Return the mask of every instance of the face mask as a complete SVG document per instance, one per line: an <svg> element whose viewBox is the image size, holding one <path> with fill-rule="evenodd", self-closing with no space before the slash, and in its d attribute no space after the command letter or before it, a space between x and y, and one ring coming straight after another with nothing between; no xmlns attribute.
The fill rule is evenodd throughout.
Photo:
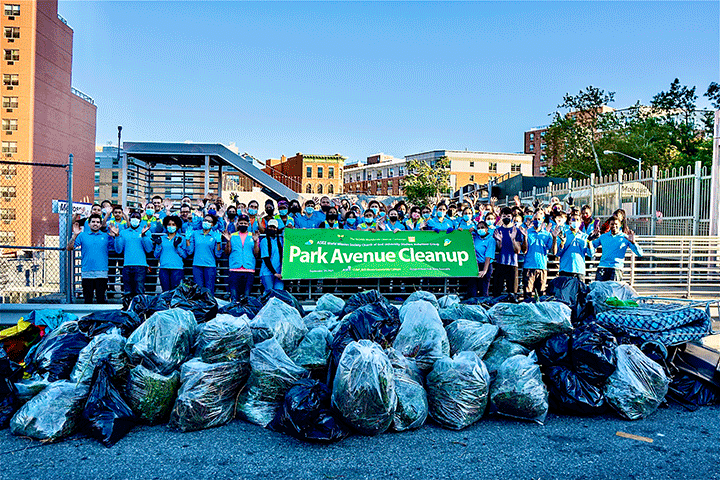
<svg viewBox="0 0 720 480"><path fill-rule="evenodd" d="M495 219L493 218L487 218L486 221L489 225L494 225L495 221Z"/></svg>
<svg viewBox="0 0 720 480"><path fill-rule="evenodd" d="M268 215L272 215L274 211L274 207L266 207L265 211Z"/></svg>
<svg viewBox="0 0 720 480"><path fill-rule="evenodd" d="M310 206L307 206L305 209L305 210L308 215L312 215L313 214L315 210L314 207Z"/></svg>
<svg viewBox="0 0 720 480"><path fill-rule="evenodd" d="M394 222L398 220L398 217L396 216L390 216L389 218L391 222Z"/></svg>
<svg viewBox="0 0 720 480"><path fill-rule="evenodd" d="M420 218L420 214L416 212L415 212L411 214L411 218L415 220L419 219Z"/></svg>
<svg viewBox="0 0 720 480"><path fill-rule="evenodd" d="M540 224L539 220L533 220L532 224L536 229Z"/></svg>
<svg viewBox="0 0 720 480"><path fill-rule="evenodd" d="M521 221L516 221L515 224L516 227L519 227L523 225L523 222Z"/></svg>
<svg viewBox="0 0 720 480"><path fill-rule="evenodd" d="M295 213L299 213L301 210L299 206L294 204L289 207L290 212Z"/></svg>
<svg viewBox="0 0 720 480"><path fill-rule="evenodd" d="M570 223L570 224L573 229L579 229L580 227L580 222L578 221L574 221Z"/></svg>
<svg viewBox="0 0 720 480"><path fill-rule="evenodd" d="M228 218L229 219L231 220L235 218L237 214L235 213L229 213L227 214Z"/></svg>
<svg viewBox="0 0 720 480"><path fill-rule="evenodd" d="M266 232L268 236L272 238L276 236L277 234L277 229L273 228L271 229L267 229Z"/></svg>
<svg viewBox="0 0 720 480"><path fill-rule="evenodd" d="M380 212L378 213L380 214L378 214L380 218L381 218L385 217L386 213L382 211Z"/></svg>
<svg viewBox="0 0 720 480"><path fill-rule="evenodd" d="M428 219L430 218L430 213L424 213L422 214L423 218Z"/></svg>
<svg viewBox="0 0 720 480"><path fill-rule="evenodd" d="M437 214L438 218L443 218L445 216L446 212L442 211L438 211Z"/></svg>
<svg viewBox="0 0 720 480"><path fill-rule="evenodd" d="M238 226L238 231L241 233L246 233L248 230L248 226L246 225L242 225Z"/></svg>
<svg viewBox="0 0 720 480"><path fill-rule="evenodd" d="M140 224L140 219L134 217L130 219L130 224L133 228L137 228Z"/></svg>
<svg viewBox="0 0 720 480"><path fill-rule="evenodd" d="M253 216L257 215L257 208L251 208L247 210L249 215Z"/></svg>
<svg viewBox="0 0 720 480"><path fill-rule="evenodd" d="M155 209L149 208L145 210L145 212L146 216L150 216L154 215L155 211L153 210Z"/></svg>
<svg viewBox="0 0 720 480"><path fill-rule="evenodd" d="M328 205L322 205L321 208L324 213L327 213L330 208L330 206Z"/></svg>
<svg viewBox="0 0 720 480"><path fill-rule="evenodd" d="M338 215L336 214L334 214L330 213L332 214L327 214L327 217L326 217L328 221L337 221L338 217Z"/></svg>
<svg viewBox="0 0 720 480"><path fill-rule="evenodd" d="M372 206L371 211L373 211L373 213L377 215L379 211L379 208L377 207L373 207Z"/></svg>
<svg viewBox="0 0 720 480"><path fill-rule="evenodd" d="M469 214L465 214L463 217L463 219L467 222L469 222L471 219L471 215Z"/></svg>
<svg viewBox="0 0 720 480"><path fill-rule="evenodd" d="M509 225L511 223L511 219L509 218L504 218L503 217L502 222L505 225Z"/></svg>
<svg viewBox="0 0 720 480"><path fill-rule="evenodd" d="M202 224L202 228L205 230L210 230L212 227L212 223L208 221L203 221Z"/></svg>
<svg viewBox="0 0 720 480"><path fill-rule="evenodd" d="M353 217L351 217L347 219L347 223L350 225L354 225L356 223L357 219Z"/></svg>
<svg viewBox="0 0 720 480"><path fill-rule="evenodd" d="M105 214L109 213L111 210L109 208L105 208L101 211Z"/></svg>
<svg viewBox="0 0 720 480"><path fill-rule="evenodd" d="M208 209L208 214L210 215L214 215L212 216L216 215L216 210L214 209Z"/></svg>
<svg viewBox="0 0 720 480"><path fill-rule="evenodd" d="M524 222L525 220L526 222L531 220L532 218L532 216L528 215L527 214L524 218Z"/></svg>
<svg viewBox="0 0 720 480"><path fill-rule="evenodd" d="M286 216L288 213L288 209L281 209L280 208L279 213L281 216Z"/></svg>
<svg viewBox="0 0 720 480"><path fill-rule="evenodd" d="M365 219L365 223L368 224L368 225L373 223L373 218L368 217L366 218Z"/></svg>
<svg viewBox="0 0 720 480"><path fill-rule="evenodd" d="M487 233L488 232L487 229L478 229L478 231L481 236L485 236Z"/></svg>
<svg viewBox="0 0 720 480"><path fill-rule="evenodd" d="M176 232L177 228L178 227L172 226L168 226L167 229L168 233L172 234Z"/></svg>

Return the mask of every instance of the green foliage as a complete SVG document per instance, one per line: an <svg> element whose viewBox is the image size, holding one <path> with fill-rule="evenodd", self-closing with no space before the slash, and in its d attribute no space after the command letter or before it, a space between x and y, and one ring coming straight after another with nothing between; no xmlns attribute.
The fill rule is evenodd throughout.
<svg viewBox="0 0 720 480"><path fill-rule="evenodd" d="M408 175L405 176L402 187L405 195L410 203L417 205L428 205L432 199L438 198L442 194L448 193L450 187L449 183L450 173L450 163L448 157L441 157L432 166L428 162L415 160L411 161L407 164Z"/></svg>

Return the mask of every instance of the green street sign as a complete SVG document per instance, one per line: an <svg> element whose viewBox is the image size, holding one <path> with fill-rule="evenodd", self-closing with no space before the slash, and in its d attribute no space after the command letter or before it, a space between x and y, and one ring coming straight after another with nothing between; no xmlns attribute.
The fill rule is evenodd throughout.
<svg viewBox="0 0 720 480"><path fill-rule="evenodd" d="M363 278L436 277L477 277L478 270L472 237L469 231L454 231L449 234L424 231L375 232L317 229L289 229L284 229L285 245L283 250L282 279Z"/></svg>

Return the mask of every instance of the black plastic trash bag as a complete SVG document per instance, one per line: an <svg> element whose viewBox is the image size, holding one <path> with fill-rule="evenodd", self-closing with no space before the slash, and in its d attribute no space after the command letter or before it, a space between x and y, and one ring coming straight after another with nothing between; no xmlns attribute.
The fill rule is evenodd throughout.
<svg viewBox="0 0 720 480"><path fill-rule="evenodd" d="M429 407L429 414L437 423L446 428L460 430L478 421L483 415L487 406L490 380L486 367L474 352L461 352L452 358L446 357L437 361L426 379L426 385Z"/></svg>
<svg viewBox="0 0 720 480"><path fill-rule="evenodd" d="M125 349L132 365L143 365L152 370L163 375L168 375L189 358L195 341L198 326L194 315L190 312L179 308L155 313L133 332L127 341Z"/></svg>
<svg viewBox="0 0 720 480"><path fill-rule="evenodd" d="M446 308L439 309L439 315L446 326L453 322L460 319L469 320L481 323L490 323L490 319L486 310L483 306L479 305L459 304L453 304Z"/></svg>
<svg viewBox="0 0 720 480"><path fill-rule="evenodd" d="M27 379L20 380L14 383L17 393L17 398L21 405L25 403L39 393L50 384L46 377L42 377L38 375L34 375Z"/></svg>
<svg viewBox="0 0 720 480"><path fill-rule="evenodd" d="M137 295L129 299L123 298L123 311L131 312L138 316L143 321L157 311L169 309L169 303L170 297L169 292L163 292L165 302L160 302L161 295L154 296L146 295ZM163 305L158 305L159 303L163 303Z"/></svg>
<svg viewBox="0 0 720 480"><path fill-rule="evenodd" d="M559 276L549 281L546 290L546 295L551 297L558 301L566 304L571 308L573 319L577 319L585 304L588 289L587 285L576 277L565 277Z"/></svg>
<svg viewBox="0 0 720 480"><path fill-rule="evenodd" d="M303 321L301 316L296 309L276 297L270 297L265 305L255 317L249 323L253 336L254 342L259 343L270 338L275 338L285 352L289 355L293 353L308 330Z"/></svg>
<svg viewBox="0 0 720 480"><path fill-rule="evenodd" d="M89 395L83 411L83 417L87 423L89 433L107 447L111 447L127 434L136 423L135 415L113 382L113 378L115 374L115 367L106 360L102 360L95 370Z"/></svg>
<svg viewBox="0 0 720 480"><path fill-rule="evenodd" d="M395 381L395 389L397 397L397 403L393 419L393 430L402 431L419 428L425 423L428 415L428 404L427 395L423 385L423 379L422 374L413 360L402 355L393 348L387 348L386 353L394 369Z"/></svg>
<svg viewBox="0 0 720 480"><path fill-rule="evenodd" d="M47 374L48 380L52 382L63 379L68 379L77 360L80 352L89 342L89 338L79 330L77 322L72 321L65 323L47 335L34 347L29 351L25 361L27 373L43 375Z"/></svg>
<svg viewBox="0 0 720 480"><path fill-rule="evenodd" d="M249 365L250 352L254 345L252 333L248 321L248 317L235 317L228 314L218 314L215 319L209 321L199 326L199 331L195 346L195 354L207 363L214 363L232 361L239 361Z"/></svg>
<svg viewBox="0 0 720 480"><path fill-rule="evenodd" d="M176 289L172 290L172 296L170 302L170 308L180 308L192 312L198 324L204 322L214 319L218 312L218 304L212 293L206 288L199 286L192 281L187 279L182 281Z"/></svg>
<svg viewBox="0 0 720 480"><path fill-rule="evenodd" d="M18 398L18 393L16 388L12 381L8 378L0 378L0 429L7 428L12 417L20 406L20 402Z"/></svg>
<svg viewBox="0 0 720 480"><path fill-rule="evenodd" d="M570 355L572 342L572 336L568 333L559 333L545 340L536 350L539 363L544 367L560 365L570 366L572 364Z"/></svg>
<svg viewBox="0 0 720 480"><path fill-rule="evenodd" d="M125 388L125 397L139 421L151 425L163 423L167 421L180 385L180 375L178 371L174 371L168 377L151 371L140 365L130 371Z"/></svg>
<svg viewBox="0 0 720 480"><path fill-rule="evenodd" d="M647 357L636 345L621 345L616 349L617 361L617 370L608 378L604 389L604 393L609 405L621 416L629 420L644 418L653 413L664 399L668 391L669 381L661 366Z"/></svg>
<svg viewBox="0 0 720 480"><path fill-rule="evenodd" d="M297 365L310 371L314 371L323 370L327 368L333 340L333 336L326 326L321 325L311 330L305 336L298 347L290 357Z"/></svg>
<svg viewBox="0 0 720 480"><path fill-rule="evenodd" d="M573 332L572 349L572 360L575 372L593 385L601 387L607 379L615 370L617 341L611 333L600 325L595 323L584 325Z"/></svg>
<svg viewBox="0 0 720 480"><path fill-rule="evenodd" d="M309 372L295 364L286 354L276 339L272 338L254 346L250 357L251 373L246 385L238 398L237 409L238 416L252 423L265 427L272 421L278 408L283 401L287 392L299 379L308 377Z"/></svg>
<svg viewBox="0 0 720 480"><path fill-rule="evenodd" d="M114 328L118 328L124 337L129 336L142 322L141 318L133 311L112 310L94 311L80 319L78 323L80 330L86 333L88 336L93 337L106 332Z"/></svg>
<svg viewBox="0 0 720 480"><path fill-rule="evenodd" d="M515 355L526 355L530 352L527 348L517 343L512 342L503 336L497 336L488 349L488 351L482 359L488 371L491 375L495 373L503 362L507 359Z"/></svg>
<svg viewBox="0 0 720 480"><path fill-rule="evenodd" d="M91 340L89 344L80 351L77 361L70 376L70 380L79 383L84 383L90 386L96 367L103 360L108 361L113 371L112 377L116 381L124 381L129 369L129 361L125 352L126 339L121 335L119 330L115 329L98 335Z"/></svg>
<svg viewBox="0 0 720 480"><path fill-rule="evenodd" d="M20 409L13 417L10 423L10 429L12 434L50 442L56 441L75 433L89 392L88 387L66 380L59 380L51 384L24 405Z"/></svg>
<svg viewBox="0 0 720 480"><path fill-rule="evenodd" d="M184 432L216 427L231 421L235 412L235 403L238 393L248 376L250 364L236 361L216 363L206 363L198 359L193 359L182 365L180 375L181 385L170 416L170 426Z"/></svg>
<svg viewBox="0 0 720 480"><path fill-rule="evenodd" d="M672 379L669 389L668 396L686 406L699 407L720 404L720 389L714 385L708 384L684 373L678 373Z"/></svg>
<svg viewBox="0 0 720 480"><path fill-rule="evenodd" d="M338 315L341 320L350 313L366 305L379 304L390 305L389 301L384 297L380 293L378 290L365 290L367 291L360 292L353 295L346 301L343 310Z"/></svg>
<svg viewBox="0 0 720 480"><path fill-rule="evenodd" d="M272 430L292 436L303 441L327 443L338 441L347 437L351 433L344 425L332 416L330 408L331 393L326 385L316 380L308 379L301 379L287 391L284 399L273 420L269 425Z"/></svg>
<svg viewBox="0 0 720 480"><path fill-rule="evenodd" d="M556 334L572 330L571 318L571 312L568 306L559 302L543 302L541 303L522 303L518 304L500 303L491 308L488 312L492 322L499 327L509 340L528 346L539 343Z"/></svg>
<svg viewBox="0 0 720 480"><path fill-rule="evenodd" d="M387 356L379 345L369 340L360 340L347 346L340 360L332 387L332 404L349 426L365 435L375 435L385 432L392 424L397 402L393 368Z"/></svg>
<svg viewBox="0 0 720 480"><path fill-rule="evenodd" d="M325 294L319 298L316 304L316 311L327 311L337 315L344 309L345 303L342 299L332 294L328 293L329 294Z"/></svg>
<svg viewBox="0 0 720 480"><path fill-rule="evenodd" d="M335 370L347 345L354 341L365 339L371 340L385 348L392 346L400 326L399 314L397 308L389 304L380 302L365 305L353 311L344 318L334 335L329 370L328 383L331 387Z"/></svg>
<svg viewBox="0 0 720 480"><path fill-rule="evenodd" d="M558 365L545 369L545 377L550 395L550 403L552 410L558 413L585 416L596 415L605 412L605 398L602 388L593 386L566 366Z"/></svg>
<svg viewBox="0 0 720 480"><path fill-rule="evenodd" d="M286 291L282 290L271 289L265 291L261 297L261 301L263 305L267 305L271 298L275 298L292 307L296 309L300 315L300 317L304 317L306 313L300 303L293 295Z"/></svg>
<svg viewBox="0 0 720 480"><path fill-rule="evenodd" d="M541 424L545 421L549 407L548 400L548 391L542 379L542 375L535 353L528 355L518 355L508 358L500 367L497 372L497 376L490 389L490 400L494 408L501 414L516 418L534 421Z"/></svg>
<svg viewBox="0 0 720 480"><path fill-rule="evenodd" d="M447 326L446 330L450 346L450 356L463 351L474 351L482 360L499 331L499 328L495 325L462 319L458 319Z"/></svg>
<svg viewBox="0 0 720 480"><path fill-rule="evenodd" d="M253 319L263 306L263 303L255 297L249 296L242 296L236 301L225 305L219 308L218 315L223 314L231 315L235 317L242 317L243 315L247 315L248 319Z"/></svg>
<svg viewBox="0 0 720 480"><path fill-rule="evenodd" d="M425 301L415 301L404 305L400 312L401 324L392 347L405 356L414 358L419 369L424 372L431 370L433 365L437 360L450 354L450 348L447 335L442 322L437 312L437 308L432 303Z"/></svg>
<svg viewBox="0 0 720 480"><path fill-rule="evenodd" d="M425 291L419 290L414 292L404 301L403 306L404 306L417 301L425 301L431 303L435 309L439 308L437 297L433 293Z"/></svg>

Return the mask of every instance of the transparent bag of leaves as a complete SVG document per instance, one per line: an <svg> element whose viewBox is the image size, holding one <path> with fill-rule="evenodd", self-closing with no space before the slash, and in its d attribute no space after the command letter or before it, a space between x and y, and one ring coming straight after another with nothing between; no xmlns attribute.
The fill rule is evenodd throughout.
<svg viewBox="0 0 720 480"><path fill-rule="evenodd" d="M447 335L445 330L435 307L431 303L424 301L416 301L403 306L400 317L402 323L393 344L394 348L406 357L414 358L419 369L424 372L430 371L437 360L450 354L450 348Z"/></svg>
<svg viewBox="0 0 720 480"><path fill-rule="evenodd" d="M422 374L413 360L402 355L393 348L387 348L386 353L393 367L395 376L395 389L397 397L397 403L393 419L393 430L402 431L419 428L425 423L428 415L428 404L427 395L423 385L423 379Z"/></svg>
<svg viewBox="0 0 720 480"><path fill-rule="evenodd" d="M254 345L252 333L247 316L237 317L226 314L218 314L216 318L205 323L200 326L195 346L195 354L201 358L204 362L213 363L232 361L238 361L248 364L251 350Z"/></svg>
<svg viewBox="0 0 720 480"><path fill-rule="evenodd" d="M47 378L47 376L34 375L29 378L15 382L15 386L18 393L18 400L22 405L38 394L51 383Z"/></svg>
<svg viewBox="0 0 720 480"><path fill-rule="evenodd" d="M124 350L126 341L118 329L113 329L105 333L99 334L92 339L89 344L80 351L77 362L71 373L70 378L73 382L84 383L90 385L96 366L103 360L108 361L114 372L113 379L124 381L129 369L127 355Z"/></svg>
<svg viewBox="0 0 720 480"><path fill-rule="evenodd" d="M170 426L184 432L216 427L227 423L235 416L235 403L239 390L244 384L249 372L249 364L237 361L214 363L207 363L195 358L182 365L180 375L181 385L170 416Z"/></svg>
<svg viewBox="0 0 720 480"><path fill-rule="evenodd" d="M294 308L275 297L271 297L254 319L249 322L255 344L260 343L270 338L275 338L285 352L290 354L296 349L303 337L308 331L299 312Z"/></svg>
<svg viewBox="0 0 720 480"><path fill-rule="evenodd" d="M492 323L498 326L509 340L529 347L541 342L556 334L572 330L570 307L560 302L541 302L539 303L522 303L518 304L500 303L492 307L488 312Z"/></svg>
<svg viewBox="0 0 720 480"><path fill-rule="evenodd" d="M621 345L616 348L617 362L617 369L608 379L604 389L605 396L610 406L621 416L629 420L634 420L647 417L656 410L667 394L670 382L661 366L650 359L636 345Z"/></svg>
<svg viewBox="0 0 720 480"><path fill-rule="evenodd" d="M271 422L286 393L296 381L309 375L308 371L296 365L286 354L276 339L272 338L255 345L251 353L250 358L251 372L246 385L238 398L237 411L238 416L252 423L265 427Z"/></svg>
<svg viewBox="0 0 720 480"><path fill-rule="evenodd" d="M195 341L197 330L197 323L195 317L191 312L181 309L171 309L155 313L131 334L127 341L125 349L132 365L142 365L153 371L162 375L168 375L188 359Z"/></svg>
<svg viewBox="0 0 720 480"><path fill-rule="evenodd" d="M338 297L329 293L325 294L319 298L316 304L316 310L321 311L325 311L330 312L336 315L340 313L343 309L345 305L345 301Z"/></svg>
<svg viewBox="0 0 720 480"><path fill-rule="evenodd" d="M451 295L446 295L438 299L438 309L444 309L454 305L460 304L460 296L453 294L449 294Z"/></svg>
<svg viewBox="0 0 720 480"><path fill-rule="evenodd" d="M426 378L426 386L428 398L430 416L443 427L458 430L462 429L478 421L483 415L487 406L489 386L489 375L485 366L474 352L461 352L452 357L445 357L437 361L432 370Z"/></svg>
<svg viewBox="0 0 720 480"><path fill-rule="evenodd" d="M52 383L21 407L10 422L10 429L12 434L50 442L56 441L75 433L90 389L87 386L66 380L59 380Z"/></svg>
<svg viewBox="0 0 720 480"><path fill-rule="evenodd" d="M337 369L332 390L332 403L347 424L364 435L374 435L385 432L392 424L397 402L394 380L394 370L387 356L379 345L369 340L352 341L344 350Z"/></svg>
<svg viewBox="0 0 720 480"><path fill-rule="evenodd" d="M444 324L447 325L459 319L470 320L482 323L490 323L490 319L487 311L482 305L458 304L453 304L445 308L439 309L439 315Z"/></svg>
<svg viewBox="0 0 720 480"><path fill-rule="evenodd" d="M482 360L499 331L498 327L491 324L461 319L455 321L446 327L450 349L450 354L453 355L462 351L474 351Z"/></svg>
<svg viewBox="0 0 720 480"><path fill-rule="evenodd" d="M403 303L403 307L411 303L418 301L425 301L430 303L437 309L439 306L437 298L433 293L426 291L419 290L412 293L408 297Z"/></svg>
<svg viewBox="0 0 720 480"><path fill-rule="evenodd" d="M482 359L488 371L491 375L495 374L502 363L508 358L515 355L526 355L530 352L525 346L512 342L505 337L500 335L495 338Z"/></svg>
<svg viewBox="0 0 720 480"><path fill-rule="evenodd" d="M304 317L303 318L303 322L309 331L318 326L325 325L331 332L340 324L339 319L336 315L328 311L322 311L316 309Z"/></svg>
<svg viewBox="0 0 720 480"><path fill-rule="evenodd" d="M328 365L333 340L333 336L330 332L327 327L321 325L312 329L303 339L298 347L291 356L292 360L299 366L311 371L324 370Z"/></svg>
<svg viewBox="0 0 720 480"><path fill-rule="evenodd" d="M141 365L130 370L125 388L125 395L129 404L141 422L152 425L163 423L167 421L180 385L180 375L178 371L174 371L168 377L154 372Z"/></svg>
<svg viewBox="0 0 720 480"><path fill-rule="evenodd" d="M509 358L498 369L496 378L490 389L490 399L495 409L500 413L511 417L534 421L542 424L545 420L548 410L548 391L542 379L542 374L534 352L529 355L516 355Z"/></svg>

